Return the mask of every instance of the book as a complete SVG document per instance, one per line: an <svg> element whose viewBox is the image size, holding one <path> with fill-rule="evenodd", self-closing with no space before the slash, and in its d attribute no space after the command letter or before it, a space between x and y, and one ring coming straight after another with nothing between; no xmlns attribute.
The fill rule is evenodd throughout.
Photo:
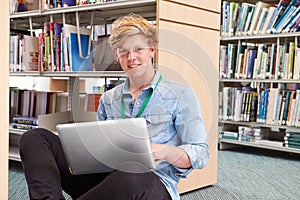
<svg viewBox="0 0 300 200"><path fill-rule="evenodd" d="M254 30L253 31L253 35L254 33L256 35L260 33L265 22L266 18L268 14L268 8L263 8L260 15L258 20L257 23L257 24Z"/></svg>
<svg viewBox="0 0 300 200"><path fill-rule="evenodd" d="M271 44L271 49L270 62L269 77L271 79L275 77L275 70L276 56L277 48L277 44L273 44L275 43Z"/></svg>
<svg viewBox="0 0 300 200"><path fill-rule="evenodd" d="M46 22L45 21L43 28L44 28L43 31L44 44L43 46L44 48L43 53L44 59L43 57L44 65L43 63L44 69L43 71L51 71L50 64L51 63L50 54L51 50L50 49L50 23Z"/></svg>
<svg viewBox="0 0 300 200"><path fill-rule="evenodd" d="M268 25L266 32L269 34L271 33L273 28L277 21L281 16L288 5L290 4L291 0L280 0L280 1L277 6L274 12L269 24Z"/></svg>
<svg viewBox="0 0 300 200"><path fill-rule="evenodd" d="M300 49L299 47L295 47L294 58L294 68L293 75L293 79L299 79L300 77Z"/></svg>
<svg viewBox="0 0 300 200"><path fill-rule="evenodd" d="M297 8L296 4L298 4L298 0L291 0L289 4L284 10L282 14L278 20L277 20L272 29L271 32L276 33L280 33L282 29L284 24L289 20L290 16L294 13Z"/></svg>
<svg viewBox="0 0 300 200"><path fill-rule="evenodd" d="M295 18L299 18L297 16L300 10L299 4L300 6L300 1L298 0L292 5L294 6L294 10L291 14L285 21L282 25L281 32L285 32L284 31L292 22Z"/></svg>
<svg viewBox="0 0 300 200"><path fill-rule="evenodd" d="M228 36L229 30L229 3L228 1L223 1L222 4L222 11L221 32L222 36Z"/></svg>
<svg viewBox="0 0 300 200"><path fill-rule="evenodd" d="M300 17L300 6L297 7L297 8L287 21L285 24L284 26L283 24L282 32L285 33L289 32L296 22Z"/></svg>
<svg viewBox="0 0 300 200"><path fill-rule="evenodd" d="M253 68L253 79L257 79L260 78L261 70L261 65L263 52L266 50L266 45L264 44L258 44L256 56Z"/></svg>
<svg viewBox="0 0 300 200"><path fill-rule="evenodd" d="M53 25L54 30L54 34L53 39L54 39L53 44L53 59L54 65L53 63L54 69L54 71L61 71L61 41L62 27L63 25L58 23L54 23L54 27Z"/></svg>
<svg viewBox="0 0 300 200"><path fill-rule="evenodd" d="M252 98L250 112L250 116L249 121L252 122L256 122L257 118L257 112L258 100L258 96L257 89L255 88L252 89L252 95L253 93Z"/></svg>
<svg viewBox="0 0 300 200"><path fill-rule="evenodd" d="M249 10L246 20L244 27L244 29L242 33L242 35L247 35L249 29L253 16L255 8L255 5L253 5L248 8L251 10Z"/></svg>
<svg viewBox="0 0 300 200"><path fill-rule="evenodd" d="M285 137L292 138L296 138L300 140L300 133L287 133L286 132Z"/></svg>
<svg viewBox="0 0 300 200"><path fill-rule="evenodd" d="M264 92L263 97L262 113L261 120L262 123L266 123L267 114L268 108L267 110L268 106L269 90L270 89L266 89L262 92Z"/></svg>
<svg viewBox="0 0 300 200"><path fill-rule="evenodd" d="M12 128L17 129L26 130L30 130L36 128L38 128L38 126L34 125L27 124L23 124L13 123L12 126Z"/></svg>
<svg viewBox="0 0 300 200"><path fill-rule="evenodd" d="M250 79L253 78L254 62L257 56L257 50L255 49L250 49L249 52L248 57L249 55L248 60L246 75L246 78Z"/></svg>
<svg viewBox="0 0 300 200"><path fill-rule="evenodd" d="M234 78L235 73L236 61L237 48L237 44L233 44L229 43L228 46L228 69L227 78Z"/></svg>
<svg viewBox="0 0 300 200"><path fill-rule="evenodd" d="M237 21L238 14L240 7L239 3L235 2L230 2L229 11L229 31L228 35L231 36L233 36L234 35Z"/></svg>
<svg viewBox="0 0 300 200"><path fill-rule="evenodd" d="M290 100L291 95L291 91L289 90L286 91L286 96L284 100L285 104L284 102L284 107L281 109L283 109L282 114L283 112L281 123L282 125L286 125L288 123L286 123L287 121L288 111Z"/></svg>
<svg viewBox="0 0 300 200"><path fill-rule="evenodd" d="M245 28L245 26L249 13L251 13L251 9L253 13L252 7L253 9L255 5L253 4L247 3L243 2L245 3L242 3L238 16L236 28L236 32L235 35L242 35L243 32ZM250 17L248 21L250 24ZM251 14L250 15L251 17Z"/></svg>
<svg viewBox="0 0 300 200"><path fill-rule="evenodd" d="M13 117L13 121L12 122L17 124L21 124L34 125L38 125L38 118L36 117L19 116L14 116L16 117Z"/></svg>
<svg viewBox="0 0 300 200"><path fill-rule="evenodd" d="M38 64L39 51L38 44L38 38L36 37L25 35L23 37L23 43L22 62L22 67L23 71L39 71Z"/></svg>
<svg viewBox="0 0 300 200"><path fill-rule="evenodd" d="M65 32L65 37L68 37L69 43L68 49L69 47L70 67L71 71L92 71L92 52L91 37L90 33L91 33L90 29L82 28L80 26L79 31L80 33L77 33L77 27L72 25L65 24L64 26Z"/></svg>
<svg viewBox="0 0 300 200"><path fill-rule="evenodd" d="M274 6L270 6L272 7L269 7L268 14L267 16L264 24L261 31L260 30L259 34L263 34L262 35L266 33L267 28L273 15L276 8Z"/></svg>
<svg viewBox="0 0 300 200"><path fill-rule="evenodd" d="M262 11L265 9L264 13L266 11L266 7L267 9L270 5L261 1L258 1L255 5L255 7L253 15L251 22L251 24L247 33L248 35L252 35L259 25L259 20L260 16L263 16L264 15Z"/></svg>
<svg viewBox="0 0 300 200"><path fill-rule="evenodd" d="M10 108L10 116L20 115L18 114L20 114L21 104L20 105L21 97L21 89L16 87L10 87L10 94L9 99L10 105L9 110Z"/></svg>
<svg viewBox="0 0 300 200"><path fill-rule="evenodd" d="M95 112L99 109L98 108L100 101L100 97L103 95L101 94L85 94L85 109L83 110Z"/></svg>
<svg viewBox="0 0 300 200"><path fill-rule="evenodd" d="M237 132L229 131L221 131L220 133L220 137L224 139L227 139L238 140L239 134Z"/></svg>

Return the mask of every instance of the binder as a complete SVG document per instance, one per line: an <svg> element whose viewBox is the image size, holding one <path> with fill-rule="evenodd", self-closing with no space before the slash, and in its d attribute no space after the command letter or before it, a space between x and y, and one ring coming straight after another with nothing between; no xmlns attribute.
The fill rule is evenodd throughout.
<svg viewBox="0 0 300 200"><path fill-rule="evenodd" d="M77 27L72 25L65 24L64 29L65 37L68 37L68 47L64 48L68 48L70 69L72 71L92 71L92 51L91 38L90 30L85 28L79 28L80 35L80 39L78 36L77 31ZM80 49L81 50L81 54L83 55L80 55Z"/></svg>

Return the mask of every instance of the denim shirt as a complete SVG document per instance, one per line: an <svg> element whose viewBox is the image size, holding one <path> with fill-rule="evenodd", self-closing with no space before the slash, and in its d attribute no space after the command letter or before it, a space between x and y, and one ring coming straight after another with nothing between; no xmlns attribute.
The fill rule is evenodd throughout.
<svg viewBox="0 0 300 200"><path fill-rule="evenodd" d="M123 93L123 100L125 107L125 114L127 118L132 118L136 117L141 107L149 92L155 88L153 94L150 100L141 116L146 119L151 141L152 143L173 145L184 149L187 153L191 161L192 167L188 169L184 169L176 167L164 161L153 171L159 176L161 181L165 185L173 200L179 200L180 198L177 189L177 184L180 178L185 178L193 169L205 167L208 161L209 155L208 146L206 140L206 134L199 101L191 87L172 81L163 78L158 84L156 88L155 87L160 77L160 72L156 71L155 77L148 87L143 89L134 103L131 93L129 91L129 81L128 77L124 83L104 93L101 98L98 110L98 120L117 119L122 119L121 108L121 89Z"/></svg>

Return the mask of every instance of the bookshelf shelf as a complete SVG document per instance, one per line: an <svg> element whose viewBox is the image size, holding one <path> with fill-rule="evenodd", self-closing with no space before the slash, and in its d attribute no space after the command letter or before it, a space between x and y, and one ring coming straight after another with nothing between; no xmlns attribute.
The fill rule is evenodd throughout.
<svg viewBox="0 0 300 200"><path fill-rule="evenodd" d="M224 78L220 78L219 81L222 82L234 82L249 83L253 82L262 83L300 83L300 80L298 79L276 79L278 80L272 79L232 79Z"/></svg>
<svg viewBox="0 0 300 200"><path fill-rule="evenodd" d="M256 40L269 39L286 38L292 38L299 37L300 35L300 33L299 32L295 32L293 33L285 33L273 34L255 35L236 36L221 36L221 41L229 41L246 40Z"/></svg>
<svg viewBox="0 0 300 200"><path fill-rule="evenodd" d="M82 12L93 11L97 11L101 12L102 15L106 15L119 14L138 11L139 12L152 12L155 16L156 4L156 0L119 0L117 1L109 2L98 4L89 5L73 6L61 8L57 8L44 10L31 11L25 12L14 13L10 15L10 19L19 19L25 17L25 18L30 17L37 17L49 15L54 15L66 13ZM114 13L111 12L114 11Z"/></svg>
<svg viewBox="0 0 300 200"><path fill-rule="evenodd" d="M287 152L300 154L300 150L295 148L282 147L273 145L275 146L265 144L261 144L253 142L248 142L235 140L225 139L220 138L219 141L221 144L220 150L226 148L226 144L240 145L245 146L255 147L260 148L274 150ZM225 146L224 144L225 142Z"/></svg>
<svg viewBox="0 0 300 200"><path fill-rule="evenodd" d="M22 130L18 129L10 128L9 131L10 134L21 135L25 132L26 132L26 130Z"/></svg>
<svg viewBox="0 0 300 200"><path fill-rule="evenodd" d="M275 129L284 129L284 130L289 128L289 126L279 125L266 124L262 123L252 122L244 122L234 121L230 121L221 120L219 121L219 125L222 124L226 124L239 125L243 126L258 127L263 127ZM293 127L291 128L299 129L300 132L300 126L299 128L297 127Z"/></svg>
<svg viewBox="0 0 300 200"><path fill-rule="evenodd" d="M19 152L19 148L16 146L14 146L10 145L9 148L9 158L10 160L19 161L20 163L21 159Z"/></svg>
<svg viewBox="0 0 300 200"><path fill-rule="evenodd" d="M10 72L10 76L33 76L52 77L82 77L105 78L124 77L126 76L124 72L122 71L79 71L77 72Z"/></svg>

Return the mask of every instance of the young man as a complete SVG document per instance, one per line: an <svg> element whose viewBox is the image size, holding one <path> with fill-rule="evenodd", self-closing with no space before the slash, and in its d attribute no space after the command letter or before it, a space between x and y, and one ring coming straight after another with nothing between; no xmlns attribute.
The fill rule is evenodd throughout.
<svg viewBox="0 0 300 200"><path fill-rule="evenodd" d="M140 117L146 118L150 136L154 158L163 161L156 169L145 173L132 173L117 171L110 173L105 173L81 175L74 175L70 174L60 142L57 136L42 128L32 130L24 133L20 141L20 152L31 199L63 199L62 189L76 199L99 199L110 200L133 199L172 199L176 200L180 198L176 186L181 177L186 177L194 168L202 168L207 164L209 153L204 125L199 102L193 90L189 87L163 78L161 74L154 69L152 62L157 46L157 37L156 28L139 15L131 14L116 20L113 24L113 29L109 41L117 60L128 77L124 83L103 94L100 100L100 105L98 109L98 120L105 120Z"/></svg>

